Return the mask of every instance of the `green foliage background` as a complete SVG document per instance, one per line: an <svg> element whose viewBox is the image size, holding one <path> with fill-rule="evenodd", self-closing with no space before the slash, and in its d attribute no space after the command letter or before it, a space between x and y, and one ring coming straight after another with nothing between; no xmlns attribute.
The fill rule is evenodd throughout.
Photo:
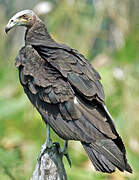
<svg viewBox="0 0 139 180"><path fill-rule="evenodd" d="M122 0L124 1L116 0L108 1L104 0L100 0L101 4L95 4L95 0L55 0L50 1L53 5L53 9L46 15L40 13L40 16L47 24L49 31L58 42L65 43L78 50L88 58L101 75L106 97L106 104L115 121L116 126L123 140L127 150L127 158L133 169L133 174L119 172L118 170L114 173L110 175L99 173L94 170L92 165L81 146L79 142L70 142L69 152L72 163L72 168L69 167L67 161L64 159L69 180L76 180L74 179L87 180L138 180L139 178L139 89L139 39L138 12L139 2L136 0ZM5 180L22 180L29 179L35 166L36 160L41 146L45 140L45 126L40 116L32 106L23 91L18 79L18 72L14 66L14 60L20 48L23 44L23 28L11 31L9 35L4 34L4 28L10 17L18 11L24 9L32 9L41 1L37 0L30 0L29 2L25 0L20 1L12 0L0 0L0 86L0 179ZM53 132L52 134L53 140L63 143ZM122 43L115 43L118 39L122 39ZM113 37L113 32L117 32L117 36Z"/></svg>

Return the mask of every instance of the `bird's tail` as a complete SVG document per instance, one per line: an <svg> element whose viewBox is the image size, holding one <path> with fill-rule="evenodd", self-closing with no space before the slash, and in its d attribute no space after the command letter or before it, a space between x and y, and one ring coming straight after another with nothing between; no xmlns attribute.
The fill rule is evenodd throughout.
<svg viewBox="0 0 139 180"><path fill-rule="evenodd" d="M99 144L95 143L88 143L82 142L82 144L85 150L93 164L96 170L99 171L103 172L110 173L114 172L116 167L121 171L123 171L125 170L131 173L132 173L132 170L130 166L125 159L123 154L119 149L115 143L110 139L106 140L102 140Z"/></svg>

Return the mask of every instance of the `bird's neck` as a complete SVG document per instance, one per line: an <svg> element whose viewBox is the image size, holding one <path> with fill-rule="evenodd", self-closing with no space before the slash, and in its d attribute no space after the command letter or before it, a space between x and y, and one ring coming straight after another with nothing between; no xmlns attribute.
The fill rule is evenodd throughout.
<svg viewBox="0 0 139 180"><path fill-rule="evenodd" d="M46 27L44 23L40 20L39 20L35 22L32 27L27 28L25 36L25 44L28 45L43 45L41 46L48 44L48 45L50 44L54 44L56 43L52 38L48 32Z"/></svg>

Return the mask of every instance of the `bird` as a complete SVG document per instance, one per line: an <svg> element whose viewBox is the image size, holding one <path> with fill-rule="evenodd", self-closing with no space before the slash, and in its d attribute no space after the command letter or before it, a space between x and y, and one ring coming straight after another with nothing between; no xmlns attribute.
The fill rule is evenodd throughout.
<svg viewBox="0 0 139 180"><path fill-rule="evenodd" d="M109 112L105 104L105 97L100 75L83 55L76 50L64 44L61 44L55 41L48 32L46 25L32 10L22 10L24 11L17 12L9 21L5 28L6 33L16 26L22 26L26 27L25 38L25 45L20 50L15 60L15 65L19 71L19 79L25 93L33 105L40 114L47 126L47 133L46 146L51 146L50 127L61 138L65 140L65 146L67 149L69 140L80 141L84 149L95 168L98 171L106 173L113 173L117 167L121 172L126 171L132 174L132 169L127 161L126 154L126 150L122 140L117 131L112 117Z"/></svg>

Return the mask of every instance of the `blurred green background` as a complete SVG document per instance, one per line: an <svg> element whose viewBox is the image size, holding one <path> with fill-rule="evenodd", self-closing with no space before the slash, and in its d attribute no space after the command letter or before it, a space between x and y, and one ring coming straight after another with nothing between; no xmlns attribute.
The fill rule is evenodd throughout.
<svg viewBox="0 0 139 180"><path fill-rule="evenodd" d="M106 103L109 110L115 121L117 129L123 140L127 150L127 158L133 169L133 174L119 172L118 170L114 173L110 175L100 173L95 171L92 165L79 142L70 142L69 147L69 153L73 164L71 169L64 157L64 162L69 180L73 180L77 179L84 180L139 180L139 89L139 20L139 1L137 0L77 0L53 0L49 1L29 0L0 0L0 180L24 180L29 179L34 169L41 145L45 142L45 126L40 116L30 103L23 91L18 79L18 72L14 66L14 60L19 50L23 45L24 29L21 27L11 31L7 36L4 32L4 28L10 17L20 10L27 9L34 9L42 19L47 23L48 29L51 34L58 42L67 44L76 49L83 54L90 60L93 65L101 75L106 97ZM64 143L53 133L52 132L53 141L58 141Z"/></svg>

